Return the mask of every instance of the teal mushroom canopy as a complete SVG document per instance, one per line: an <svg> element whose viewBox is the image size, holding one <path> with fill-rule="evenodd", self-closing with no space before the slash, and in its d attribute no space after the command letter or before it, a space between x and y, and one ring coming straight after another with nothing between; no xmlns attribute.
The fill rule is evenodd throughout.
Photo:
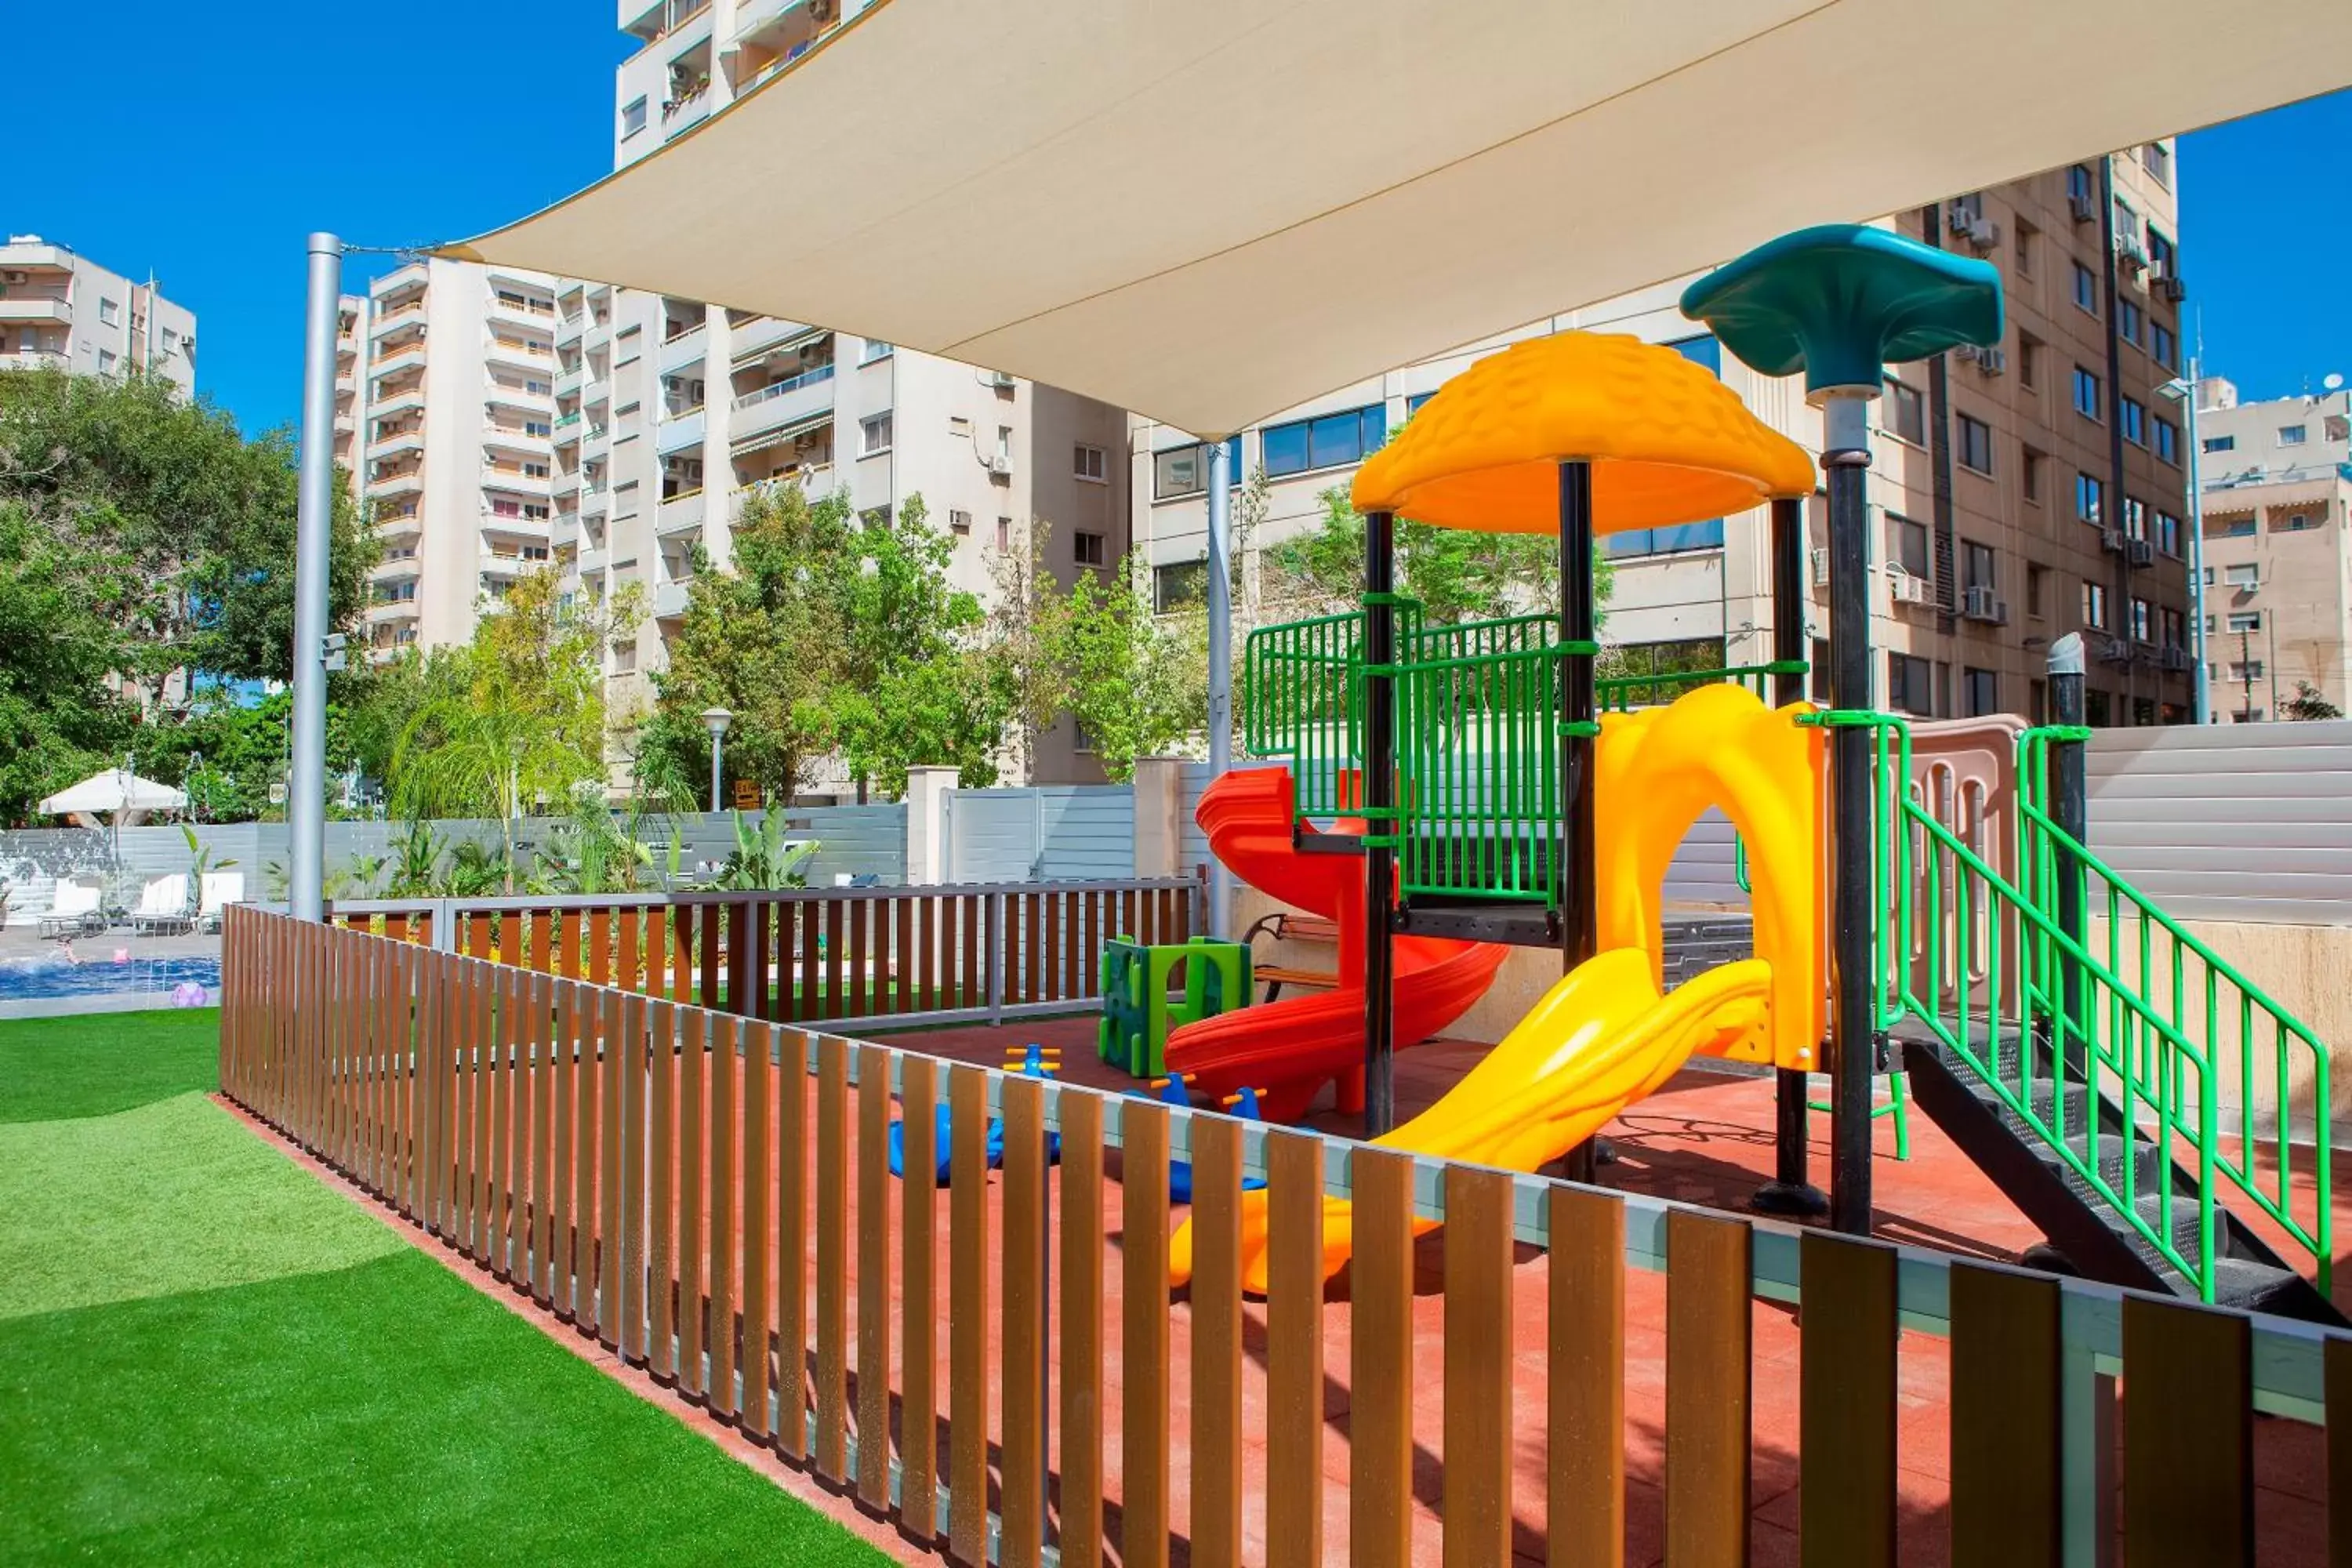
<svg viewBox="0 0 2352 1568"><path fill-rule="evenodd" d="M1681 297L1683 313L1707 325L1737 358L1765 375L1806 374L1809 398L1837 389L1877 391L1885 364L1922 359L1959 345L1994 346L2004 334L2000 274L1988 262L1958 257L1886 230L1860 225L1829 225L1799 230L1768 242L1694 282Z"/></svg>

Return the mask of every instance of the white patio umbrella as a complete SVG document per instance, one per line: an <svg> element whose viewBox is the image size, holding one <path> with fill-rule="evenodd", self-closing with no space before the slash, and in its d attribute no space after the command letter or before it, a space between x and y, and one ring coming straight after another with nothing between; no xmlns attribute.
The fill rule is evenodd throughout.
<svg viewBox="0 0 2352 1568"><path fill-rule="evenodd" d="M101 817L116 826L132 826L148 814L185 810L189 797L181 789L137 775L123 767L98 773L38 802L38 808L43 814L85 817L93 825Z"/></svg>

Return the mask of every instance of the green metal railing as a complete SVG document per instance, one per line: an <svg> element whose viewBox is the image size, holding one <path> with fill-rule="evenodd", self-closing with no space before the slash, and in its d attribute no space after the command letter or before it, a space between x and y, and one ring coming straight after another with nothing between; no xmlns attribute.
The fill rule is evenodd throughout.
<svg viewBox="0 0 2352 1568"><path fill-rule="evenodd" d="M2328 1051L2306 1026L2116 873L2052 816L2050 747L2077 732L2043 728L2027 731L2019 740L2020 879L2025 892L2054 919L2069 879L2084 920L2104 929L2080 933L2105 970L2132 986L2140 1006L2161 1016L2165 1030L2130 1041L2144 1051L2171 1037L2195 1039L2219 1077L2206 1083L2216 1098L2235 1089L2234 1126L2217 1125L2211 1163L2236 1189L2315 1260L2317 1288L2326 1295L2333 1274L2331 1087ZM2292 1113L2299 1084L2308 1089L2312 1118L2307 1192L2296 1194L2299 1158L2294 1145ZM2260 1128L2256 1115L2266 1105L2274 1115L2272 1128ZM2108 1016L2110 1035L2129 1034Z"/></svg>

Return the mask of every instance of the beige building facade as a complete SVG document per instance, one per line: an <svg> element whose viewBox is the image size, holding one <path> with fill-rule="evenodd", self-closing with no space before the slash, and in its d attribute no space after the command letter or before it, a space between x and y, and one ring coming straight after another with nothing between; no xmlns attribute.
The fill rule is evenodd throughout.
<svg viewBox="0 0 2352 1568"><path fill-rule="evenodd" d="M10 235L0 247L0 368L54 366L79 374L127 374L135 372L165 377L188 395L194 391L196 318L192 311L164 297L152 280L143 284L98 265L67 246L32 234Z"/></svg>
<svg viewBox="0 0 2352 1568"><path fill-rule="evenodd" d="M471 637L478 615L494 605L521 573L548 564L552 511L555 301L553 280L542 275L433 259L413 261L373 281L367 301L355 416L361 433L362 494L382 547L363 616L369 654L381 661L405 648L464 642Z"/></svg>
<svg viewBox="0 0 2352 1568"><path fill-rule="evenodd" d="M2259 479L2207 485L2202 493L2206 638L2210 710L2217 722L2256 722L2298 716L2293 705L2305 686L2340 713L2352 710L2352 549L2347 549L2347 531L2352 529L2352 467L2332 464L2275 470Z"/></svg>
<svg viewBox="0 0 2352 1568"><path fill-rule="evenodd" d="M1052 563L1064 578L1124 556L1130 513L1124 411L1055 389L822 326L747 314L703 303L565 279L557 290L552 556L582 593L599 598L640 584L650 614L635 638L615 645L608 658L608 702L616 714L644 710L698 566L726 563L734 521L761 487L797 484L814 496L844 491L859 512L896 511L919 495L932 524L954 539L953 581L987 597L995 584L992 556L1020 547L1034 520L1048 523ZM863 5L853 0L666 0L650 7L624 3L622 26L640 46L616 70L614 161L621 167L688 131L816 44ZM1041 742L1033 773L1041 781L1084 781L1102 776L1067 722ZM776 193L745 191L742 201L782 201Z"/></svg>
<svg viewBox="0 0 2352 1568"><path fill-rule="evenodd" d="M1874 410L1872 604L1878 705L1923 716L2045 712L2047 649L2059 636L2083 631L2091 651L2088 710L2095 724L2186 722L2191 711L2184 415L2158 391L2179 377L2180 285L2170 143L2157 143L1895 216L1891 227L2000 268L2009 308L2004 343L1983 353L1894 367ZM1822 432L1797 382L1756 376L1676 310L1681 279L1538 323L1336 392L1234 437L1234 474L1267 476L1266 519L1257 549L1315 525L1327 490L1350 482L1356 465L1452 374L1512 342L1562 330L1619 331L1674 346L1717 372L1760 416L1817 453ZM1627 669L1759 664L1771 656L1768 514L1761 509L1715 522L1606 539L1615 573L1603 635ZM1138 420L1130 450L1138 538L1170 603L1196 590L1206 544L1201 449L1190 435ZM1818 499L1811 520L1811 639L1826 637L1824 530Z"/></svg>

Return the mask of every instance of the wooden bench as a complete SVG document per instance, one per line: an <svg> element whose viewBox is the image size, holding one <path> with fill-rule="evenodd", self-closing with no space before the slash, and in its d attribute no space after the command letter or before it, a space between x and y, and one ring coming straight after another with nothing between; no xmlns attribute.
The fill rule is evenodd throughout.
<svg viewBox="0 0 2352 1568"><path fill-rule="evenodd" d="M1244 932L1244 942L1253 945L1262 932L1276 942L1292 942L1336 947L1339 937L1335 922L1319 917L1282 912L1262 918ZM1285 985L1306 989L1333 989L1338 985L1337 973L1305 969L1274 963L1259 963L1253 962L1254 978L1265 984L1264 1002L1275 1002Z"/></svg>

